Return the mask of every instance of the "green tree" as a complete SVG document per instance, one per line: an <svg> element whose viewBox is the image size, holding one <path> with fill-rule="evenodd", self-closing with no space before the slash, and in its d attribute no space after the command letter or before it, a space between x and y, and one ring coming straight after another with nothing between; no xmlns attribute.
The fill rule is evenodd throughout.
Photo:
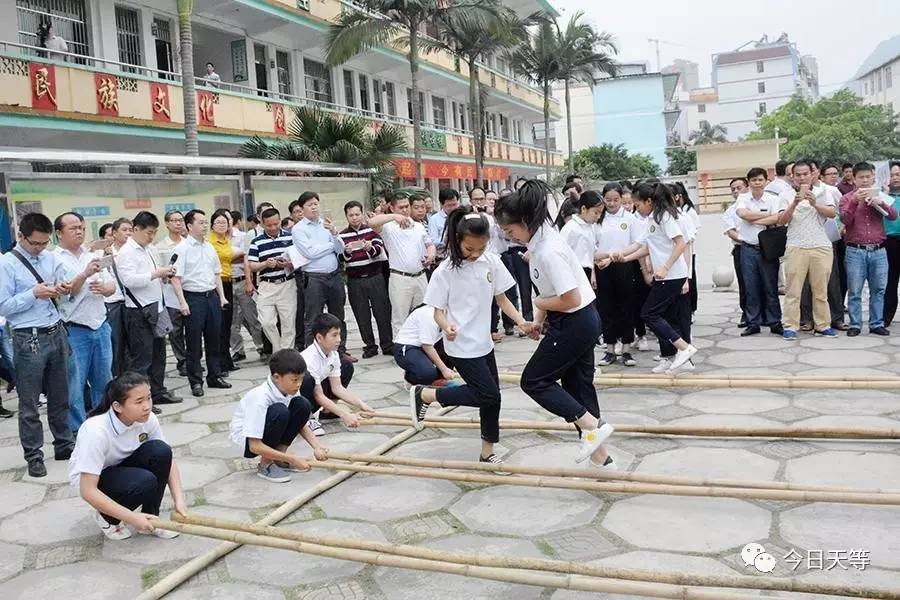
<svg viewBox="0 0 900 600"><path fill-rule="evenodd" d="M690 133L689 140L693 145L701 145L727 142L727 127L720 125L712 125L707 121L701 121L700 128Z"/></svg>
<svg viewBox="0 0 900 600"><path fill-rule="evenodd" d="M193 9L193 0L177 0L178 24L179 28L182 89L184 120L185 146L185 154L189 156L199 156L197 113L197 109L194 72L191 16Z"/></svg>
<svg viewBox="0 0 900 600"><path fill-rule="evenodd" d="M241 146L238 155L249 158L351 164L374 169L373 182L376 189L392 186L394 171L392 160L407 151L406 138L401 128L388 125L383 126L375 133L370 133L370 122L358 117L342 116L314 107L305 106L292 108L296 118L287 127L288 138L269 142L256 135Z"/></svg>
<svg viewBox="0 0 900 600"><path fill-rule="evenodd" d="M648 154L629 154L623 144L614 145L610 144L586 148L574 154L574 171L589 181L607 181L646 177L657 177L662 174L662 170Z"/></svg>
<svg viewBox="0 0 900 600"><path fill-rule="evenodd" d="M758 130L747 136L749 140L770 139L784 136L788 141L781 148L782 159L795 160L804 157L814 157L824 163L829 162L840 163L844 161L879 160L900 157L900 134L897 130L897 118L880 105L865 105L862 99L845 88L830 97L811 104L798 95L770 114L760 117L758 121Z"/></svg>

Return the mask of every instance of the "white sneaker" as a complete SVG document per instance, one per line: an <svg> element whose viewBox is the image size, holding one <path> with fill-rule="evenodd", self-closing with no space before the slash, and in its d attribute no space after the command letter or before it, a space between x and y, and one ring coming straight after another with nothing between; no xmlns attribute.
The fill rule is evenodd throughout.
<svg viewBox="0 0 900 600"><path fill-rule="evenodd" d="M648 351L649 349L649 345L645 337L641 336L638 340L638 350L642 352L644 351Z"/></svg>
<svg viewBox="0 0 900 600"><path fill-rule="evenodd" d="M659 363L652 369L652 373L658 374L667 372L671 367L671 362L667 359L661 358Z"/></svg>
<svg viewBox="0 0 900 600"><path fill-rule="evenodd" d="M653 359L657 363L665 359L660 355L655 355L654 354Z"/></svg>
<svg viewBox="0 0 900 600"><path fill-rule="evenodd" d="M588 459L611 435L614 431L613 425L605 423L595 430L584 430L582 434L582 440L580 448L576 458L576 462L581 463Z"/></svg>
<svg viewBox="0 0 900 600"><path fill-rule="evenodd" d="M310 418L307 423L311 430L314 435L318 437L324 436L326 433L319 420L314 418Z"/></svg>
<svg viewBox="0 0 900 600"><path fill-rule="evenodd" d="M589 459L589 467L593 468L605 470L618 470L617 465L610 454L607 458L603 464L599 464L595 463L593 459Z"/></svg>
<svg viewBox="0 0 900 600"><path fill-rule="evenodd" d="M683 365L693 357L697 352L697 348L689 344L687 348L678 351L672 361L671 368L674 371Z"/></svg>
<svg viewBox="0 0 900 600"><path fill-rule="evenodd" d="M695 364L690 360L676 369L671 368L665 373L672 375L685 372L690 372L695 370Z"/></svg>
<svg viewBox="0 0 900 600"><path fill-rule="evenodd" d="M617 355L621 355L623 351L623 345L621 341L617 341L614 346L614 353Z"/></svg>
<svg viewBox="0 0 900 600"><path fill-rule="evenodd" d="M137 532L143 535L153 535L158 538L163 539L172 539L177 538L180 534L179 532L175 531L157 528L153 528L155 529L151 532L147 532L141 531Z"/></svg>
<svg viewBox="0 0 900 600"><path fill-rule="evenodd" d="M132 536L132 531L124 524L120 522L118 525L110 525L101 514L95 511L94 515L95 521L107 539L117 541L127 539Z"/></svg>

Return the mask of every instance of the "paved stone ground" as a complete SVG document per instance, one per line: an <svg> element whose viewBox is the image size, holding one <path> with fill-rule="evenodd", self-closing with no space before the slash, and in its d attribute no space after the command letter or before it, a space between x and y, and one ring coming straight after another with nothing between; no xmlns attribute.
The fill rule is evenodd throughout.
<svg viewBox="0 0 900 600"><path fill-rule="evenodd" d="M900 512L899 508L640 495L618 495L357 475L311 502L281 524L287 528L455 550L591 561L599 564L713 574L754 574L740 559L740 549L749 542L761 543L778 561L774 575L900 588ZM67 464L48 461L49 476L36 481L25 475L14 419L0 423L0 594L4 599L46 597L130 598L190 558L219 543L184 535L172 542L139 536L123 542L108 542L98 533L89 509L66 483ZM242 548L198 575L170 597L186 598L358 600L580 599L600 596L371 566L250 547ZM686 476L785 480L805 483L900 489L900 445L889 443L688 439L616 435L611 450L621 469ZM744 425L898 426L900 400L896 393L793 390L725 390L620 388L599 390L604 416L614 423L666 423ZM249 361L231 376L233 390L210 390L204 398L164 407L163 428L175 448L192 512L243 520L258 518L327 476L323 471L295 476L290 484L263 483L227 439L227 425L237 398L267 375L260 362ZM703 291L695 329L699 371L708 373L877 375L885 373L900 356L900 337L816 339L804 335L794 344L766 334L747 339L738 338L736 294ZM575 435L513 431L502 435L501 446L513 464L574 466ZM352 387L377 408L403 406L406 398L399 370L387 356L359 362ZM474 460L480 448L475 430L426 430L395 450L398 455ZM369 450L403 428L378 427L352 434L331 423L324 443L343 452ZM507 386L503 394L504 418L548 419L517 387ZM508 338L497 347L500 368L520 368L529 357L534 342ZM863 571L850 566L844 553L828 572L828 552L867 550L872 563ZM802 564L795 571L782 559L792 549L802 557L821 551L826 559L821 570ZM630 373L644 372L653 366L652 352L644 352ZM189 395L186 381L176 376L173 366L169 381L176 393ZM351 324L350 349L360 348L358 334ZM455 415L475 414L469 409L457 409Z"/></svg>

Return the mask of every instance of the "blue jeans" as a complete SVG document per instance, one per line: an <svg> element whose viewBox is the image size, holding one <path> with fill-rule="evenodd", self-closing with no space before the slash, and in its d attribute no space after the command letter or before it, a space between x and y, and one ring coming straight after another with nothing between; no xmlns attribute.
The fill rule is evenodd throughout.
<svg viewBox="0 0 900 600"><path fill-rule="evenodd" d="M86 410L90 410L100 404L106 386L112 377L112 362L113 356L110 324L104 322L97 330L73 325L68 325L68 337L71 351L68 374L69 404L69 423L73 432L77 432L86 417ZM90 404L85 408L84 393L86 384L90 385Z"/></svg>
<svg viewBox="0 0 900 600"><path fill-rule="evenodd" d="M11 336L7 326L0 326L0 378L10 383L15 384L15 373L13 363L13 349Z"/></svg>
<svg viewBox="0 0 900 600"><path fill-rule="evenodd" d="M848 308L851 328L861 329L862 317L862 292L864 283L868 282L869 290L869 330L884 326L884 301L888 272L888 263L886 250L882 248L877 250L867 250L853 247L848 244L846 250L845 260L848 282Z"/></svg>
<svg viewBox="0 0 900 600"><path fill-rule="evenodd" d="M744 280L746 299L746 314L748 326L757 328L765 326L772 327L781 323L782 316L778 293L778 277L779 263L775 261L768 261L763 258L758 247L742 243L740 254L741 268Z"/></svg>

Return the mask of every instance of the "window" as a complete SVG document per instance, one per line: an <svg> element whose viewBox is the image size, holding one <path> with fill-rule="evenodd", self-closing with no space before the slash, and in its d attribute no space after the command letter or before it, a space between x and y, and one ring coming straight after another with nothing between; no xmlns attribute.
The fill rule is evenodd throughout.
<svg viewBox="0 0 900 600"><path fill-rule="evenodd" d="M304 57L304 81L306 97L312 100L330 103L333 103L331 80L331 75L329 69L323 64Z"/></svg>
<svg viewBox="0 0 900 600"><path fill-rule="evenodd" d="M425 122L425 101L424 92L419 91L419 104L420 118L419 120L420 124ZM411 88L407 88L407 100L408 116L411 121L413 118L412 92Z"/></svg>
<svg viewBox="0 0 900 600"><path fill-rule="evenodd" d="M281 50L276 50L276 73L279 92L282 94L292 94L292 87L289 56L288 52Z"/></svg>
<svg viewBox="0 0 900 600"><path fill-rule="evenodd" d="M882 76L881 71L877 71L875 75L876 86L876 90L877 92L881 92L883 88L882 87Z"/></svg>
<svg viewBox="0 0 900 600"><path fill-rule="evenodd" d="M387 111L390 116L397 116L395 93L394 83L390 82L385 82L384 86L385 94L386 99Z"/></svg>
<svg viewBox="0 0 900 600"><path fill-rule="evenodd" d="M436 127L446 127L447 122L446 115L446 106L444 98L432 97L433 117L433 121Z"/></svg>
<svg viewBox="0 0 900 600"><path fill-rule="evenodd" d="M758 88L758 93L765 93L766 91L765 82L758 82L757 86Z"/></svg>
<svg viewBox="0 0 900 600"><path fill-rule="evenodd" d="M459 113L459 128L463 130L467 129L466 123L467 107L463 102L458 105Z"/></svg>
<svg viewBox="0 0 900 600"><path fill-rule="evenodd" d="M115 14L119 62L131 65L143 65L140 34L140 18L137 10L123 6L117 5L115 9Z"/></svg>
<svg viewBox="0 0 900 600"><path fill-rule="evenodd" d="M765 102L760 102L759 105L758 116L762 116L767 114L767 107Z"/></svg>
<svg viewBox="0 0 900 600"><path fill-rule="evenodd" d="M863 83L864 89L864 96L868 96L869 94L869 86L868 81L864 81Z"/></svg>
<svg viewBox="0 0 900 600"><path fill-rule="evenodd" d="M706 105L704 104L698 104L697 109L698 109L698 113L705 113L706 111Z"/></svg>
<svg viewBox="0 0 900 600"><path fill-rule="evenodd" d="M451 116L452 126L455 130L459 128L459 117L458 106L455 101L451 101Z"/></svg>
<svg viewBox="0 0 900 600"><path fill-rule="evenodd" d="M891 66L886 66L884 70L885 84L885 89L890 89L892 86L892 70Z"/></svg>
<svg viewBox="0 0 900 600"><path fill-rule="evenodd" d="M500 114L500 128L501 138L508 141L510 137L509 119Z"/></svg>
<svg viewBox="0 0 900 600"><path fill-rule="evenodd" d="M37 35L38 26L42 22L50 22L56 35L65 39L70 53L84 55L90 55L89 42L89 32L90 28L87 18L86 0L16 0L19 43L35 47L39 46Z"/></svg>
<svg viewBox="0 0 900 600"><path fill-rule="evenodd" d="M701 129L706 128L708 128L710 125L708 121L706 120L700 120L699 122L699 126Z"/></svg>
<svg viewBox="0 0 900 600"><path fill-rule="evenodd" d="M764 61L756 61L756 67L757 73L763 73L765 69L765 65Z"/></svg>
<svg viewBox="0 0 900 600"><path fill-rule="evenodd" d="M344 69L343 74L344 104L348 107L355 107L355 95L353 73Z"/></svg>
<svg viewBox="0 0 900 600"><path fill-rule="evenodd" d="M368 77L362 74L359 74L358 83L359 81L360 101L360 108L366 111L370 110L369 100Z"/></svg>
<svg viewBox="0 0 900 600"><path fill-rule="evenodd" d="M380 80L374 79L372 80L373 87L373 108L375 113L380 115L383 114L383 103L382 84Z"/></svg>

